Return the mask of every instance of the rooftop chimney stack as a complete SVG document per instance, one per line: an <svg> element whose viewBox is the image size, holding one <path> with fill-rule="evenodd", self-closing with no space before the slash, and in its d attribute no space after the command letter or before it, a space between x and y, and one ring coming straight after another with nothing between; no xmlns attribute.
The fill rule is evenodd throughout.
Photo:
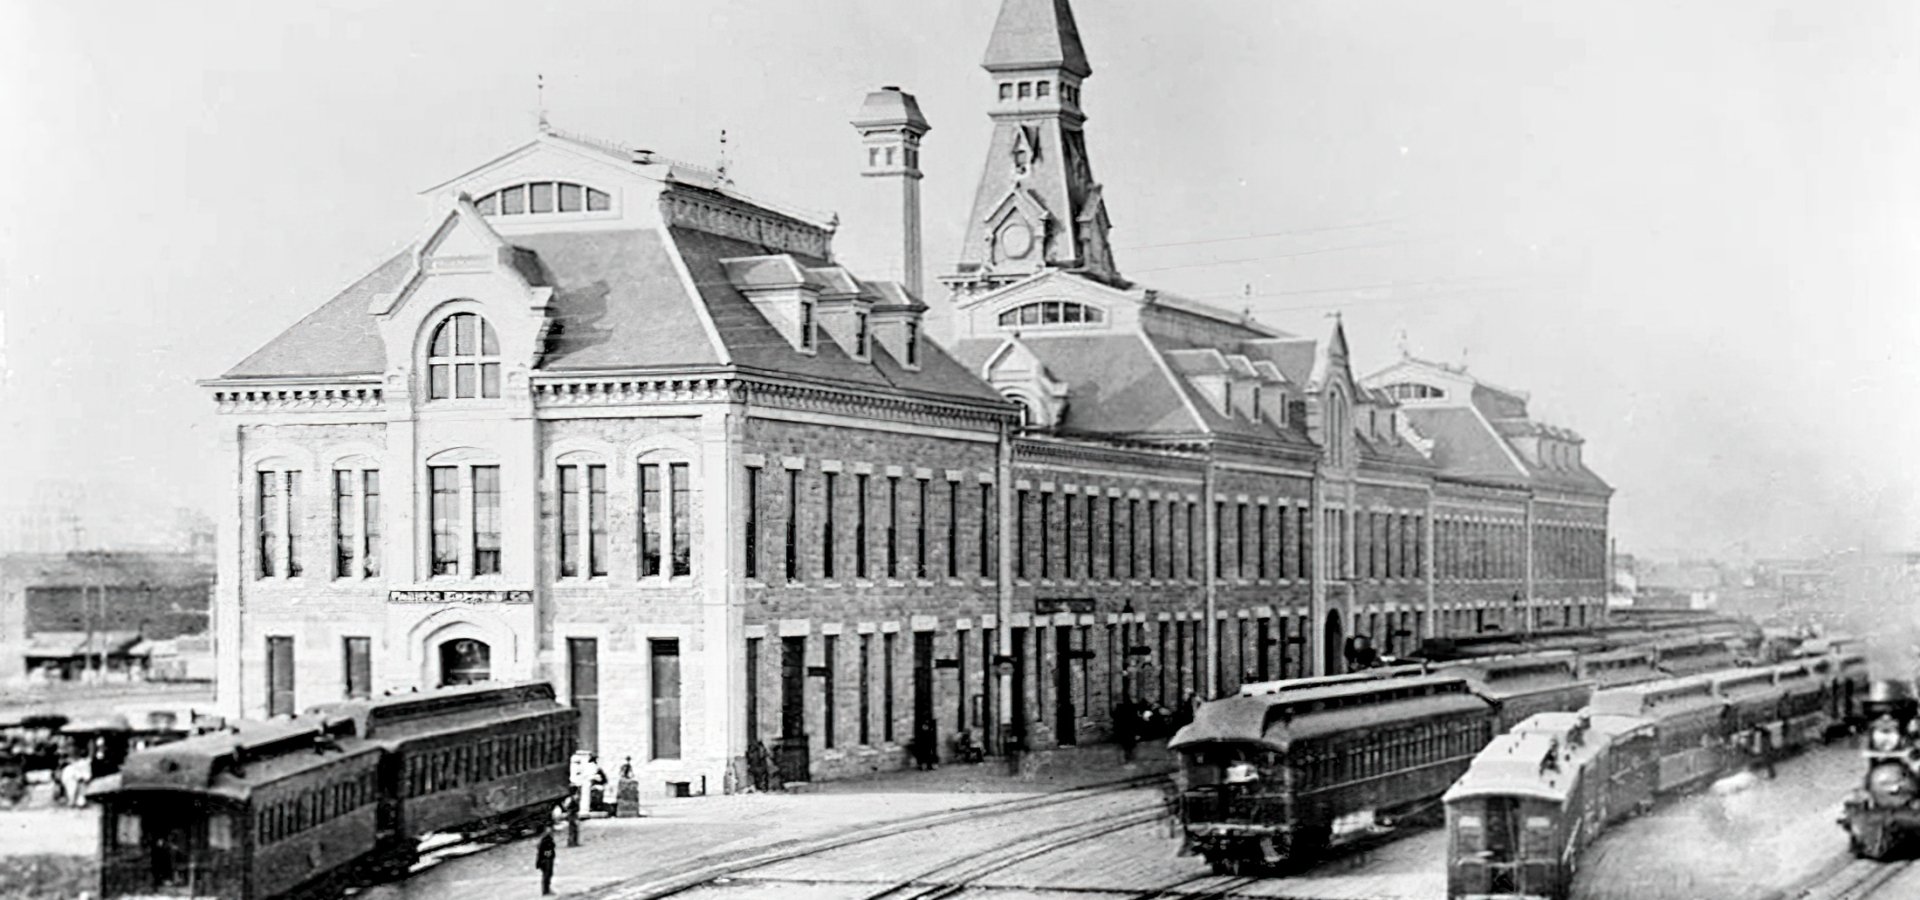
<svg viewBox="0 0 1920 900"><path fill-rule="evenodd" d="M863 177L878 179L888 192L899 191L898 256L890 259L883 278L901 283L915 299L923 299L923 264L919 156L921 139L930 129L913 96L889 85L869 94L851 123L861 135L865 152Z"/></svg>

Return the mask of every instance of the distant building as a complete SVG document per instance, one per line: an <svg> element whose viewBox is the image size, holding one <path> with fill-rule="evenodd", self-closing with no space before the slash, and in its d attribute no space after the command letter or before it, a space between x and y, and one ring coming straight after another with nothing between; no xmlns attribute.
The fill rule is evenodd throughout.
<svg viewBox="0 0 1920 900"><path fill-rule="evenodd" d="M63 675L78 671L73 666L53 664L56 650L70 643L65 635L121 633L140 638L165 638L208 631L213 587L213 565L187 553L107 552L77 552L44 554L0 554L0 683L16 679L28 673L28 652Z"/></svg>

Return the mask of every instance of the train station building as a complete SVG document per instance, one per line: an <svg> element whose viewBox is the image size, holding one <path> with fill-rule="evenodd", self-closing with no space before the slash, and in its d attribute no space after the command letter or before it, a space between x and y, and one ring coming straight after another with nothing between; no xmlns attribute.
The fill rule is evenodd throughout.
<svg viewBox="0 0 1920 900"><path fill-rule="evenodd" d="M1039 747L1104 739L1115 703L1218 695L1243 681L1340 670L1355 635L1397 653L1434 634L1586 623L1604 607L1608 487L1583 466L1578 435L1531 420L1523 394L1411 358L1364 379L1351 370L1344 327L1303 336L1127 279L1108 242L1107 191L1094 179L1080 96L1091 69L1066 0L1006 0L988 48L981 96L995 127L957 263L926 279L920 231L921 139L930 125L911 95L890 87L868 96L854 120L847 156L897 208L885 272L857 273L836 262L834 218L778 206L701 167L554 129L422 192L432 221L409 245L207 386L220 418L224 485L216 600L220 702L226 715L279 715L338 698L487 679L547 679L582 712L582 741L611 768L630 757L644 784L737 789L748 747L764 743L793 779L899 767L916 735L947 745L957 731Z"/></svg>

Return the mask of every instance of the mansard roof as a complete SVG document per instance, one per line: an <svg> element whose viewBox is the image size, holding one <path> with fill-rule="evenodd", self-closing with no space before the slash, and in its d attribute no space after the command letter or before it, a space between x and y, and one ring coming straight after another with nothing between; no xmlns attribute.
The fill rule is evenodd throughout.
<svg viewBox="0 0 1920 900"><path fill-rule="evenodd" d="M998 15L982 66L990 71L1058 67L1082 77L1090 76L1091 70L1068 0L1005 0Z"/></svg>

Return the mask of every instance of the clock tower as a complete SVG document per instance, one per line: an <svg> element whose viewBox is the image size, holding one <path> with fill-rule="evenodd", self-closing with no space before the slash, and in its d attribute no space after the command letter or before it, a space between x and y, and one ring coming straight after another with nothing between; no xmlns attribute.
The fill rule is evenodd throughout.
<svg viewBox="0 0 1920 900"><path fill-rule="evenodd" d="M995 128L955 271L941 280L952 289L954 301L1007 285L1049 268L1073 271L1107 283L1122 284L1108 244L1109 223L1099 184L1094 180L1085 143L1081 88L1091 71L1068 0L1004 0L982 65L992 81L990 115Z"/></svg>

